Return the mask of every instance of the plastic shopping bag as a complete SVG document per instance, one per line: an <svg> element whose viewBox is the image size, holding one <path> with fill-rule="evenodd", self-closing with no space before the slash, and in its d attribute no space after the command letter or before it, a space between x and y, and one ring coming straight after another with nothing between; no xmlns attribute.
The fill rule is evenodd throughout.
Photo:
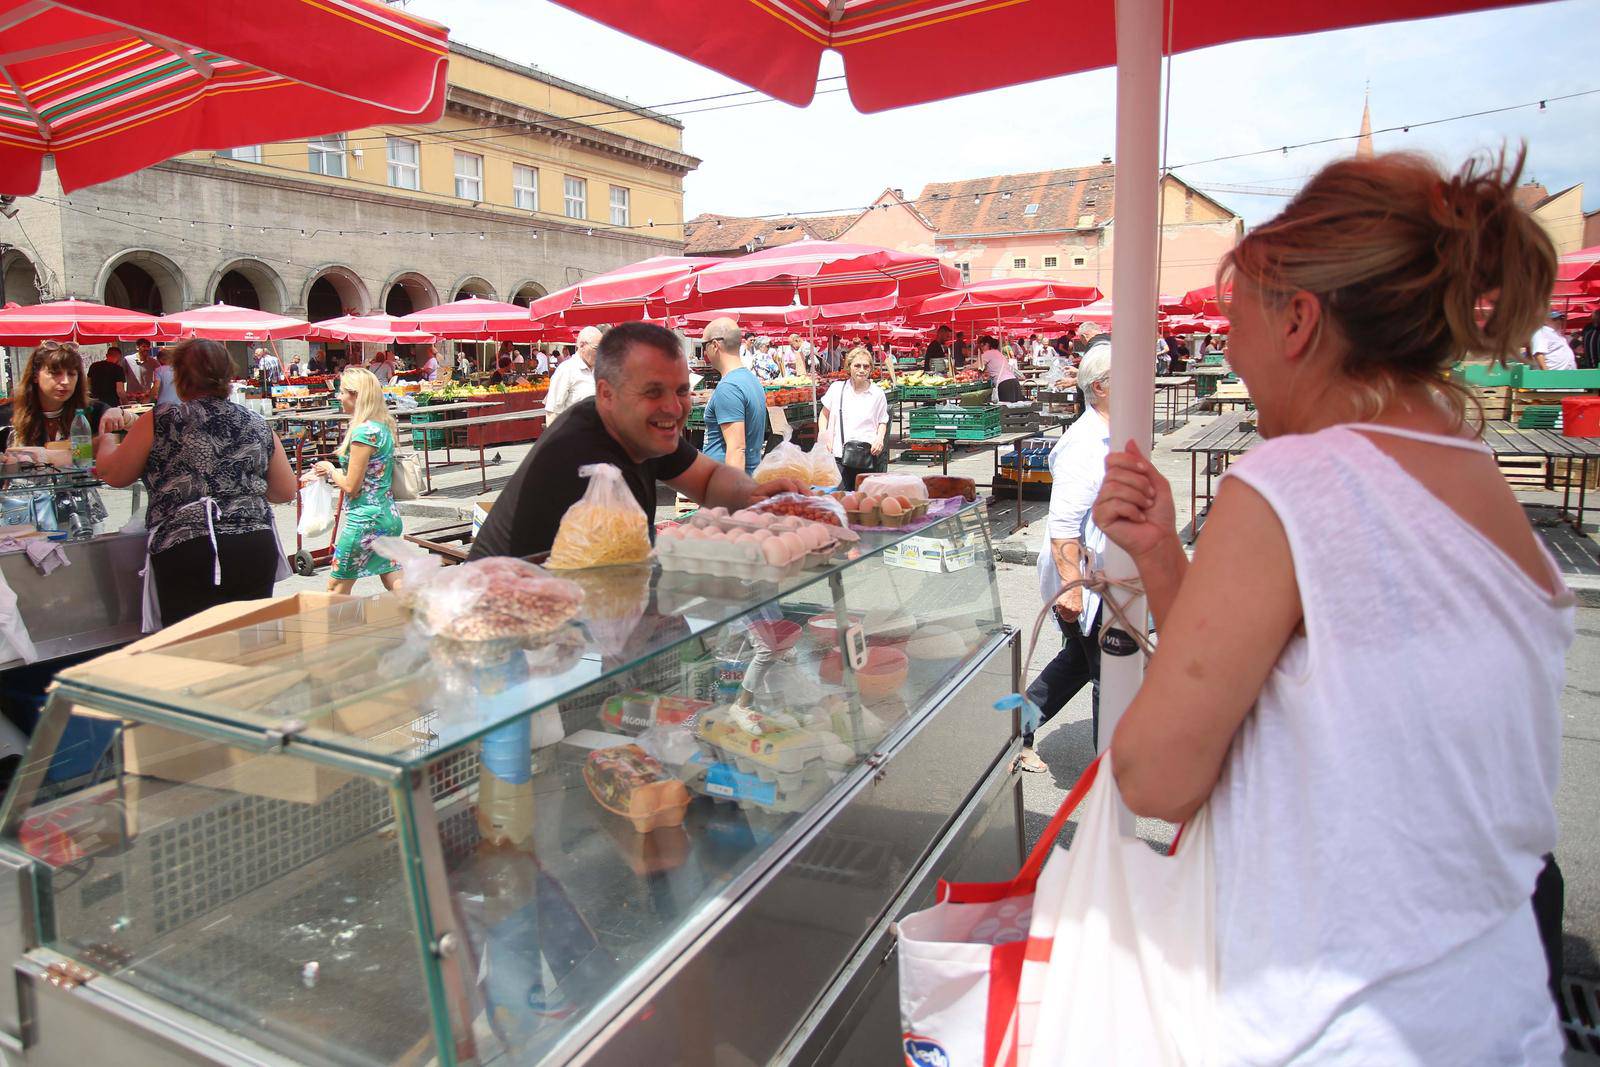
<svg viewBox="0 0 1600 1067"><path fill-rule="evenodd" d="M781 441L762 460L753 473L754 480L759 484L783 478L791 479L803 486L809 485L813 472L811 460L807 453L789 440L789 431L785 430Z"/></svg>
<svg viewBox="0 0 1600 1067"><path fill-rule="evenodd" d="M334 523L338 504L336 491L332 485L320 476L304 481L300 491L300 501L301 509L297 527L297 531L302 538L319 536L329 531Z"/></svg>
<svg viewBox="0 0 1600 1067"><path fill-rule="evenodd" d="M580 475L590 479L583 497L565 512L553 542L546 566L554 569L571 569L644 562L651 550L648 519L616 466L609 464L591 464L579 468Z"/></svg>
<svg viewBox="0 0 1600 1067"><path fill-rule="evenodd" d="M806 454L810 472L808 479L804 484L821 488L833 488L841 483L842 475L830 449L819 439Z"/></svg>
<svg viewBox="0 0 1600 1067"><path fill-rule="evenodd" d="M1207 1062L1216 971L1213 951L1211 833L1204 809L1184 827L1171 855L1159 856L1141 840L1121 837L1115 781L1102 756L1090 765L1070 792L1016 878L1006 883L940 884L937 905L898 923L900 989L904 1052L908 1064L959 1063L1004 1067L1068 1063L1155 1065ZM1079 803L1084 807L1070 849L1052 846Z"/></svg>

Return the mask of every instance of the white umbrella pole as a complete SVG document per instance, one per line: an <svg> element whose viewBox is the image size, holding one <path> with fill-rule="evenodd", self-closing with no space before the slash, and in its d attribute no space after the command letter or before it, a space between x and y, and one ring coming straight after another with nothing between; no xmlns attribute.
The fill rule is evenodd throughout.
<svg viewBox="0 0 1600 1067"><path fill-rule="evenodd" d="M1117 243L1113 276L1113 348L1110 407L1111 447L1119 450L1132 438L1147 454L1151 448L1158 243L1158 159L1162 0L1116 0L1117 87L1115 197L1117 217ZM1102 656L1099 743L1102 750L1109 745L1119 720L1142 682L1143 662L1132 640L1114 641ZM1129 556L1110 544L1101 564L1111 578L1132 578L1138 572ZM1140 596L1125 612L1132 621L1146 618L1146 601ZM1102 627L1110 627L1110 619L1102 612Z"/></svg>

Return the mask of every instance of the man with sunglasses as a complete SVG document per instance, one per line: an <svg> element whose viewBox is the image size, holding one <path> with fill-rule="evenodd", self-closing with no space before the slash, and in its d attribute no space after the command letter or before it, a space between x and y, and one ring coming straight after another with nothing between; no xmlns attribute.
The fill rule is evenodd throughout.
<svg viewBox="0 0 1600 1067"><path fill-rule="evenodd" d="M703 453L712 459L752 475L763 455L767 423L765 392L757 376L744 366L740 357L741 330L732 318L723 317L712 321L704 330L702 354L705 361L723 375L706 407Z"/></svg>

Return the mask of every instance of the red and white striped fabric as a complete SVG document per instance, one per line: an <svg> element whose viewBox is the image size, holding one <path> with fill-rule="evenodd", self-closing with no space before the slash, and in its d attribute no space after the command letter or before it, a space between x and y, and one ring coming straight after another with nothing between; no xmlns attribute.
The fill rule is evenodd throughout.
<svg viewBox="0 0 1600 1067"><path fill-rule="evenodd" d="M597 325L665 317L667 311L661 295L664 288L722 260L714 257L662 257L654 257L585 279L533 301L528 312L535 319L566 326Z"/></svg>
<svg viewBox="0 0 1600 1067"><path fill-rule="evenodd" d="M161 318L163 336L167 338L199 338L221 341L264 341L306 337L312 326L306 321L262 311L219 303L212 305L167 315Z"/></svg>
<svg viewBox="0 0 1600 1067"><path fill-rule="evenodd" d="M915 323L998 323L1006 319L1034 316L1082 307L1103 298L1101 291L1091 286L1082 286L1047 280L1019 278L999 278L970 283L952 291L931 296L906 309L906 320Z"/></svg>
<svg viewBox="0 0 1600 1067"><path fill-rule="evenodd" d="M468 340L539 340L545 329L530 316L530 308L479 297L470 297L418 311L394 320L398 325L446 338Z"/></svg>
<svg viewBox="0 0 1600 1067"><path fill-rule="evenodd" d="M810 306L886 298L908 301L958 286L960 274L934 257L870 246L818 241L800 241L712 265L666 287L663 294L674 312L798 304Z"/></svg>
<svg viewBox="0 0 1600 1067"><path fill-rule="evenodd" d="M161 319L152 315L75 299L23 306L9 303L0 311L0 344L24 346L50 340L80 343L102 343L143 338L155 339L161 337Z"/></svg>
<svg viewBox="0 0 1600 1067"><path fill-rule="evenodd" d="M394 316L375 314L367 316L342 316L313 323L307 337L312 340L376 343L428 344L437 339L435 335L413 329Z"/></svg>

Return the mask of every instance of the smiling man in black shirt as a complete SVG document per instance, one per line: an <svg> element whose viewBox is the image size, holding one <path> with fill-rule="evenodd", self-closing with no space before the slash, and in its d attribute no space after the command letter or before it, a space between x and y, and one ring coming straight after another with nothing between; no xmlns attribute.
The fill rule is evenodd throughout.
<svg viewBox="0 0 1600 1067"><path fill-rule="evenodd" d="M804 490L793 481L779 480L758 485L744 473L701 454L682 435L692 404L687 363L676 335L660 327L636 322L615 326L601 339L594 366L596 395L573 405L549 428L516 471L497 500L471 549L470 558L500 555L524 556L549 551L564 512L582 497L588 482L577 473L584 464L609 463L617 466L654 529L656 481L664 481L699 503L736 509L779 492Z"/></svg>

